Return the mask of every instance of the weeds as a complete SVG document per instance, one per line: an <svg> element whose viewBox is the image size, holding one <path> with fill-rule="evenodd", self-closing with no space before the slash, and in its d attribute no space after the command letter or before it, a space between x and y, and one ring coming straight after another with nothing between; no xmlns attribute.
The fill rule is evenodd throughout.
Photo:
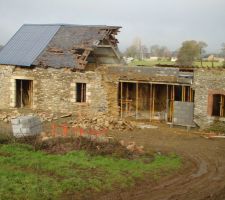
<svg viewBox="0 0 225 200"><path fill-rule="evenodd" d="M220 121L216 121L206 130L208 131L217 133L221 134L225 134L225 122Z"/></svg>

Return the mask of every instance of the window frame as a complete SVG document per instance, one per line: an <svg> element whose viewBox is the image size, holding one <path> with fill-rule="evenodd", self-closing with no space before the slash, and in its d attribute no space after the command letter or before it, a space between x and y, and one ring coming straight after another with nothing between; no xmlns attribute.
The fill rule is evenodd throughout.
<svg viewBox="0 0 225 200"><path fill-rule="evenodd" d="M87 83L83 82L76 82L75 85L75 102L78 103L87 103Z"/></svg>
<svg viewBox="0 0 225 200"><path fill-rule="evenodd" d="M208 115L212 117L216 117L225 118L225 91L214 91L210 90L208 96ZM217 98L217 103L219 104L216 109L215 111L215 101ZM217 114L214 113L219 113Z"/></svg>

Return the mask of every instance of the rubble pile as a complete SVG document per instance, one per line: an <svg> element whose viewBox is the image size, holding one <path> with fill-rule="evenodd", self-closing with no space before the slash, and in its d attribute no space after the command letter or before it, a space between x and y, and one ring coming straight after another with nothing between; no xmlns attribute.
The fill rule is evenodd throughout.
<svg viewBox="0 0 225 200"><path fill-rule="evenodd" d="M30 115L36 116L40 118L41 122L51 122L63 119L67 121L66 123L67 123L74 127L80 127L84 129L104 130L104 129L113 130L133 130L135 126L134 122L126 121L126 120L111 116L104 113L97 113L97 114L93 116L89 115L84 116L74 116L73 117L71 113L63 114L55 114L47 112L43 112L39 111L34 113L31 113L27 114L21 113L17 110L14 110L9 112L5 112L1 111L0 114L0 120L5 122L8 123L12 121L10 120L21 116Z"/></svg>
<svg viewBox="0 0 225 200"><path fill-rule="evenodd" d="M0 112L0 120L6 122L7 123L11 121L11 119L13 119L22 115L17 111L15 110L16 111L8 112Z"/></svg>
<svg viewBox="0 0 225 200"><path fill-rule="evenodd" d="M0 121L3 121L7 123L11 122L11 118L12 119L22 116L29 115L38 116L41 120L43 122L47 121L50 122L54 120L58 120L56 119L60 118L51 113L43 112L29 113L27 114L21 113L20 114L18 110L14 110L10 112L5 112L1 111L0 114Z"/></svg>
<svg viewBox="0 0 225 200"><path fill-rule="evenodd" d="M98 114L91 118L89 117L81 117L76 119L72 124L76 127L76 126L79 127L86 129L87 128L91 128L96 130L100 130L107 129L111 130L115 129L120 130L132 130L134 129L134 125L132 122L117 118L118 117L108 116L103 113L98 113Z"/></svg>

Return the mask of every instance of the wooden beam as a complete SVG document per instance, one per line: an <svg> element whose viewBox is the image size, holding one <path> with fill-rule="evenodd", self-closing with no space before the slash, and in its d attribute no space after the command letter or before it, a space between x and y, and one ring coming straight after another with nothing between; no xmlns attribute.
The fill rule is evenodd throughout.
<svg viewBox="0 0 225 200"><path fill-rule="evenodd" d="M152 103L153 101L152 110L152 114L154 118L155 110L155 86L157 85L153 85L153 98Z"/></svg>
<svg viewBox="0 0 225 200"><path fill-rule="evenodd" d="M125 100L126 106L126 117L128 113L128 84L126 84L126 102Z"/></svg>
<svg viewBox="0 0 225 200"><path fill-rule="evenodd" d="M113 46L109 45L97 45L97 47L104 48L111 48Z"/></svg>
<svg viewBox="0 0 225 200"><path fill-rule="evenodd" d="M150 121L152 121L152 84L150 84L150 92L149 90L150 94L150 100L149 104L151 105L149 105L150 111L149 109L150 114L149 112L150 116Z"/></svg>
<svg viewBox="0 0 225 200"><path fill-rule="evenodd" d="M138 92L139 86L137 81L136 86L136 120L138 116L138 95L140 94Z"/></svg>
<svg viewBox="0 0 225 200"><path fill-rule="evenodd" d="M223 95L220 95L220 117L224 116L223 115Z"/></svg>
<svg viewBox="0 0 225 200"><path fill-rule="evenodd" d="M117 57L115 55L111 55L101 54L96 54L95 52L95 56L100 57L101 58L102 57L113 58Z"/></svg>
<svg viewBox="0 0 225 200"><path fill-rule="evenodd" d="M21 85L20 86L21 97L20 102L21 100L20 104L21 103L20 107L22 108L23 106L23 80L20 80Z"/></svg>
<svg viewBox="0 0 225 200"><path fill-rule="evenodd" d="M172 104L172 108L171 119L173 122L173 117L174 107L175 93L175 88L173 84L173 93Z"/></svg>
<svg viewBox="0 0 225 200"><path fill-rule="evenodd" d="M121 100L121 107L120 105L121 111L121 118L123 118L123 109L122 111L123 107L122 109L123 105L123 98L122 100L123 96L123 84L121 81L121 86L120 90L121 94L120 96Z"/></svg>
<svg viewBox="0 0 225 200"><path fill-rule="evenodd" d="M168 122L168 112L169 108L168 110L169 96L169 90L168 85L166 85L167 89L167 93L166 102L166 122Z"/></svg>

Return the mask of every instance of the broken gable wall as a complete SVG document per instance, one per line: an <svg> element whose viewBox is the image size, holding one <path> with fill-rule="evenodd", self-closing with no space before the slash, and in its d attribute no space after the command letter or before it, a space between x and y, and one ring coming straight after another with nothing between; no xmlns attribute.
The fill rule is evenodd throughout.
<svg viewBox="0 0 225 200"><path fill-rule="evenodd" d="M209 112L212 99L208 97L210 94L217 93L225 93L225 69L220 68L216 69L208 68L201 68L199 69L195 69L194 74L194 82L193 86L195 90L195 104L194 113L195 123L202 128L207 128L215 119L224 120L225 120L224 118L210 116Z"/></svg>
<svg viewBox="0 0 225 200"><path fill-rule="evenodd" d="M53 112L61 112L65 113L70 112L85 115L90 115L94 114L98 112L108 112L108 105L106 99L106 94L105 90L102 85L102 78L101 74L96 72L90 71L82 73L83 72L73 72L68 69L43 68L39 67L33 68L24 68L4 65L0 65L0 109L7 109L15 107L16 95L16 79L31 80L33 81L33 88L32 109L38 109ZM87 103L77 103L75 97L76 99L76 83L86 83L86 93Z"/></svg>

